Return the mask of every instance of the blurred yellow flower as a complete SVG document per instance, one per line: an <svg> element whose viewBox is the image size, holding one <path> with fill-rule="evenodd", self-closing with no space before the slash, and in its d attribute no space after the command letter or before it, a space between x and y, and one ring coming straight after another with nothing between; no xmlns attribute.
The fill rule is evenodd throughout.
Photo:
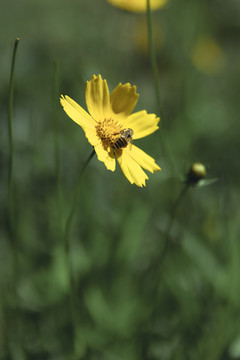
<svg viewBox="0 0 240 360"><path fill-rule="evenodd" d="M135 12L145 12L147 9L147 0L108 0L108 2L115 6L128 11ZM151 10L155 10L163 7L167 2L167 0L150 0L150 2Z"/></svg>
<svg viewBox="0 0 240 360"><path fill-rule="evenodd" d="M149 43L148 28L146 18L139 17L138 20L135 25L132 32L132 40L137 51L140 53L144 55L149 55ZM163 28L159 22L153 22L154 44L154 46L157 53L163 46L165 41L165 37L164 30Z"/></svg>
<svg viewBox="0 0 240 360"><path fill-rule="evenodd" d="M159 118L154 114L149 114L144 110L131 114L136 105L139 96L136 92L136 87L127 83L123 85L120 83L110 94L108 88L107 81L102 79L101 75L97 76L93 75L90 81L87 82L85 94L86 102L89 114L70 97L62 95L60 101L65 111L71 119L81 126L90 144L94 147L99 160L103 162L108 170L115 171L116 163L115 156L125 176L130 182L142 187L148 177L142 168L151 172L162 170L155 162L155 160L137 147L131 141L148 136L158 129Z"/></svg>
<svg viewBox="0 0 240 360"><path fill-rule="evenodd" d="M192 52L192 56L191 56L193 64L198 70L205 74L209 75L219 73L223 68L225 64L225 57L223 51L213 38L209 36L201 36L197 41L194 48Z"/></svg>

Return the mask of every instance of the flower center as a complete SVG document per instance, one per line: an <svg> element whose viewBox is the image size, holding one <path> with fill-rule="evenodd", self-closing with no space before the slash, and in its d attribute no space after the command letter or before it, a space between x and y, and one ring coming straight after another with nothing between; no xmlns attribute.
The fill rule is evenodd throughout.
<svg viewBox="0 0 240 360"><path fill-rule="evenodd" d="M116 121L110 118L111 119L106 119L97 125L96 129L99 137L104 143L106 145L113 147L116 141L119 137L121 133L122 130L123 132L123 127Z"/></svg>

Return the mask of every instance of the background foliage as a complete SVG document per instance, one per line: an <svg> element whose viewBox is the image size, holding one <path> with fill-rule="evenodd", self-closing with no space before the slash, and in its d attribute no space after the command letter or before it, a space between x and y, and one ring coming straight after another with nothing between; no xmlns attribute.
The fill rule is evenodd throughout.
<svg viewBox="0 0 240 360"><path fill-rule="evenodd" d="M238 149L239 139L239 89L240 63L239 59L240 5L239 0L170 0L165 9L153 13L153 19L160 79L160 88L164 114L158 131L149 138L137 141L139 146L156 159L162 171L151 176L144 190L128 183L119 169L113 174L94 157L84 176L70 238L72 269L76 285L77 309L75 316L75 350L77 357L73 356L73 322L69 307L69 286L66 272L63 236L64 226L80 171L91 149L80 128L67 117L60 107L58 98L61 93L67 94L84 106L85 82L95 73L107 78L111 91L119 82L136 84L140 97L136 110L145 109L149 112L157 112L153 81L148 54L146 16L119 11L103 0L56 1L36 0L2 0L0 16L1 71L0 94L1 111L0 154L1 177L0 182L1 222L0 247L0 359L148 359L210 359L240 359L240 258L239 227L240 219L238 181L240 174ZM8 130L7 123L8 91L13 42L16 37L20 37L16 66L14 100L14 196L15 202L14 241L11 246L10 226L7 215ZM195 160L206 164L209 177L218 177L218 182L208 186L189 189L179 204L168 239L171 244L163 262L161 257L172 207L182 187L181 178ZM161 131L171 157L163 153L160 144ZM57 175L58 161L55 153L59 145L60 180Z"/></svg>

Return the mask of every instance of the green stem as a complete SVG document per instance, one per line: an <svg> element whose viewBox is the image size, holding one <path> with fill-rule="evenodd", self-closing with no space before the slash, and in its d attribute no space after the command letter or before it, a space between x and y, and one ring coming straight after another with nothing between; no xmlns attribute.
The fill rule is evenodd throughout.
<svg viewBox="0 0 240 360"><path fill-rule="evenodd" d="M16 233L15 208L13 178L14 152L13 129L13 105L14 83L14 74L17 50L19 41L21 39L17 38L15 40L11 65L9 88L8 115L8 129L9 151L8 181L8 210L9 230L10 246L12 258L12 262L13 270L11 288L11 297L12 301L11 314L7 319L7 331L9 351L13 359L25 360L25 355L22 343L21 316L19 307L17 294L18 276L19 271L18 266L18 259L16 245Z"/></svg>
<svg viewBox="0 0 240 360"><path fill-rule="evenodd" d="M168 159L170 168L173 176L175 171L174 166L170 150L170 148L165 131L165 127L162 103L161 101L159 81L159 74L158 70L156 53L154 43L154 38L152 24L152 18L151 11L150 0L146 0L147 2L147 17L148 31L149 49L150 59L153 76L157 103L159 116L161 121L161 128L159 134L160 138L160 142L162 150L162 154Z"/></svg>
<svg viewBox="0 0 240 360"><path fill-rule="evenodd" d="M161 277L162 266L168 252L171 244L170 237L170 233L175 218L176 212L183 198L190 186L187 184L185 184L172 206L168 223L164 236L164 242L163 247L161 252L156 254L156 256L152 260L150 266L148 270L148 283L150 277L151 279L149 291L150 296L154 296L156 292L156 288L159 286L159 282Z"/></svg>
<svg viewBox="0 0 240 360"><path fill-rule="evenodd" d="M65 249L68 254L69 250L69 242L70 234L73 218L75 211L77 202L78 194L80 189L81 183L81 181L86 169L94 155L95 155L95 150L93 150L85 162L80 173L77 185L75 191L71 207L66 223L65 230L64 238L65 242Z"/></svg>
<svg viewBox="0 0 240 360"><path fill-rule="evenodd" d="M62 224L62 199L61 176L60 159L59 132L59 122L57 116L57 105L59 105L59 101L58 103L57 100L59 93L59 62L55 60L53 70L53 77L52 100L52 115L53 119L54 135L54 149L55 169L56 175L57 193L57 197L58 213L59 223Z"/></svg>
<svg viewBox="0 0 240 360"><path fill-rule="evenodd" d="M95 150L93 150L83 165L74 194L72 203L65 227L64 240L64 244L66 259L66 264L68 276L70 291L70 310L72 319L72 323L74 332L74 347L76 352L77 345L77 341L76 337L77 331L77 303L75 293L75 287L71 264L70 247L70 234L73 220L75 212L79 193L83 176L91 160L95 154Z"/></svg>
<svg viewBox="0 0 240 360"><path fill-rule="evenodd" d="M13 216L13 155L14 151L13 136L12 126L13 120L13 100L14 80L14 76L15 62L18 44L19 42L19 38L15 39L13 54L11 67L10 78L9 92L8 113L8 128L9 150L9 158L8 179L8 193L9 209L10 221L12 224Z"/></svg>
<svg viewBox="0 0 240 360"><path fill-rule="evenodd" d="M158 108L158 112L161 119L163 115L162 111L162 107L159 86L159 76L157 64L156 55L154 44L154 39L152 25L152 20L151 11L150 0L147 0L147 18L148 30L149 48L150 58L153 75L156 97Z"/></svg>
<svg viewBox="0 0 240 360"><path fill-rule="evenodd" d="M185 184L174 203L171 210L169 222L165 233L165 240L162 252L160 256L159 263L159 264L163 264L162 263L165 258L170 245L170 240L169 238L173 223L175 218L176 212L177 209L181 201L189 188L189 184Z"/></svg>

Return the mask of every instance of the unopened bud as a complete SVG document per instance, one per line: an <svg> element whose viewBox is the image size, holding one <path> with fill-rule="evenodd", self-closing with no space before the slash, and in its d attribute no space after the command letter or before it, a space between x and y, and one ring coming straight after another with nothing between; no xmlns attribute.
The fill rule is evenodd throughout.
<svg viewBox="0 0 240 360"><path fill-rule="evenodd" d="M196 183L200 180L202 180L206 175L206 170L205 166L201 163L199 162L197 162L193 164L189 170L188 174L187 175L187 182L195 184Z"/></svg>

